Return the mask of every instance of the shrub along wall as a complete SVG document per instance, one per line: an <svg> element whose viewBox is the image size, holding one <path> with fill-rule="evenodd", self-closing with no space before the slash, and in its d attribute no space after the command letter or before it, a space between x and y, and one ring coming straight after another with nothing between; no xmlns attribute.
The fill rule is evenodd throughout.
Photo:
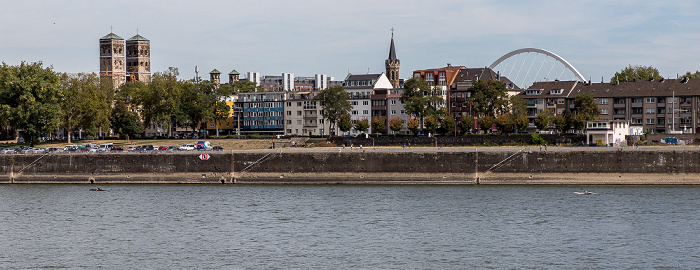
<svg viewBox="0 0 700 270"><path fill-rule="evenodd" d="M531 144L532 140L531 134L515 134L509 135L477 135L455 136L438 136L437 139L438 146L457 146L480 145L502 145L525 144ZM434 145L436 139L432 137L402 136L392 137L394 136L382 136L378 137L374 137L374 146L402 146L404 143L414 145ZM585 136L568 134L559 135L553 134L538 135L550 145L563 144L572 144L577 145L585 142ZM329 140L336 145L347 145L345 146L355 145L372 146L373 140L369 138L349 137L334 137Z"/></svg>

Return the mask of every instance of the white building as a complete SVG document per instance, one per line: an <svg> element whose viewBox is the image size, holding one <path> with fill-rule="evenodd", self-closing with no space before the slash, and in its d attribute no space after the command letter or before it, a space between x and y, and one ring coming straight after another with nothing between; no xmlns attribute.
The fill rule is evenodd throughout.
<svg viewBox="0 0 700 270"><path fill-rule="evenodd" d="M330 125L323 117L321 113L322 108L318 102L314 101L313 97L321 91L297 92L289 91L291 92L287 92L284 109L285 129L284 135L290 135L307 136L311 135L318 136L323 136L328 135Z"/></svg>
<svg viewBox="0 0 700 270"><path fill-rule="evenodd" d="M587 121L585 131L588 145L593 142L600 146L618 146L626 144L626 136L630 134L630 125L629 121L623 120L596 120L592 121Z"/></svg>
<svg viewBox="0 0 700 270"><path fill-rule="evenodd" d="M379 74L370 74L356 75L348 74L345 80L344 87L350 96L349 101L352 106L351 113L351 118L354 124L357 120L367 119L370 125L366 133L372 133L371 127L371 114L372 110L371 101L371 96L374 90L381 89L392 89L393 87L391 83L384 73ZM353 126L349 133L351 135L357 135L362 132L356 130Z"/></svg>

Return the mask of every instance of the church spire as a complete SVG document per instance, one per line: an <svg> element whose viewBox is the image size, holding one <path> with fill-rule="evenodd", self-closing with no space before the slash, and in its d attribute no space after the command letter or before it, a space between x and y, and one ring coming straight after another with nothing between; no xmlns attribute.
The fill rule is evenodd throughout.
<svg viewBox="0 0 700 270"><path fill-rule="evenodd" d="M391 83L394 88L399 88L399 70L400 62L398 58L397 60L394 42L394 37L393 33L394 29L391 29L392 33L391 42L388 59L385 60L386 74Z"/></svg>

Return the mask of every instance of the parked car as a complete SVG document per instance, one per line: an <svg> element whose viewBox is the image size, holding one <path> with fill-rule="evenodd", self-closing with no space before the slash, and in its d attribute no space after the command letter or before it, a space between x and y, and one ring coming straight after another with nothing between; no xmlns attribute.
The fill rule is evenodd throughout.
<svg viewBox="0 0 700 270"><path fill-rule="evenodd" d="M121 148L123 147L117 146L112 145L110 148L110 151L113 152L121 152L125 149Z"/></svg>
<svg viewBox="0 0 700 270"><path fill-rule="evenodd" d="M127 150L127 151L131 152L135 151L139 151L138 150L139 147L133 146L129 146Z"/></svg>
<svg viewBox="0 0 700 270"><path fill-rule="evenodd" d="M166 150L164 151L168 152L172 152L177 151L180 149L176 146L168 146Z"/></svg>
<svg viewBox="0 0 700 270"><path fill-rule="evenodd" d="M157 150L164 151L168 149L168 147L166 146L161 146L157 148L159 149Z"/></svg>
<svg viewBox="0 0 700 270"><path fill-rule="evenodd" d="M71 152L76 150L79 147L76 145L67 145L62 149L65 151L71 151Z"/></svg>
<svg viewBox="0 0 700 270"><path fill-rule="evenodd" d="M138 150L142 152L148 151L152 151L156 149L153 145L141 145Z"/></svg>
<svg viewBox="0 0 700 270"><path fill-rule="evenodd" d="M5 154L16 154L18 149L14 148L4 148L0 153Z"/></svg>
<svg viewBox="0 0 700 270"><path fill-rule="evenodd" d="M198 141L196 147L197 150L212 150L212 149L211 145L209 141Z"/></svg>
<svg viewBox="0 0 700 270"><path fill-rule="evenodd" d="M60 148L58 148L52 147L54 148L49 148L48 147L47 152L52 153L60 153L64 152L64 150Z"/></svg>
<svg viewBox="0 0 700 270"><path fill-rule="evenodd" d="M179 150L186 151L190 151L195 150L195 145L193 144L182 144L179 149Z"/></svg>
<svg viewBox="0 0 700 270"><path fill-rule="evenodd" d="M212 149L212 150L217 151L222 151L224 150L222 146L214 146Z"/></svg>

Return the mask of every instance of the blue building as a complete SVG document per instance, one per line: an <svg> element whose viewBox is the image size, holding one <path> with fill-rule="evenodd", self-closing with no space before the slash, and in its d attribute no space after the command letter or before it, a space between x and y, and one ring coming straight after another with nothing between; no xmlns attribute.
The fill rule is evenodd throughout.
<svg viewBox="0 0 700 270"><path fill-rule="evenodd" d="M250 92L248 93L239 93L238 101L236 102L237 106L243 108L242 130L241 134L251 134L255 133L259 134L276 135L280 135L284 134L284 108L285 92Z"/></svg>

